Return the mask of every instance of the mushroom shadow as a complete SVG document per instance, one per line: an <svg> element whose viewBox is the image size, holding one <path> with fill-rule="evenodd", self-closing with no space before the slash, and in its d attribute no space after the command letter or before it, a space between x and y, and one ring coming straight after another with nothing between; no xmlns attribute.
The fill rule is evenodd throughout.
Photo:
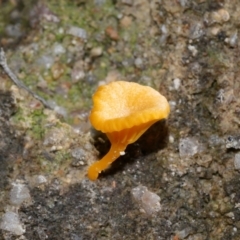
<svg viewBox="0 0 240 240"><path fill-rule="evenodd" d="M132 164L139 158L158 151L166 147L168 143L168 128L167 121L164 119L157 122L150 127L137 141L133 143L128 145L125 151L125 155L121 156L115 161L111 164L109 168L102 172L99 177L104 176L110 175L114 174L119 171L122 171L127 164ZM109 140L105 134L92 128L92 134L94 141L94 145L99 152L99 159L100 159L107 154L110 148L111 144Z"/></svg>

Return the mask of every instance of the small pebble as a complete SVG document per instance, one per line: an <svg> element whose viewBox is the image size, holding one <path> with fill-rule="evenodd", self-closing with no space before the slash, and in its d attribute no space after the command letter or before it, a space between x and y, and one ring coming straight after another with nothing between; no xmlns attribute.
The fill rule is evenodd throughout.
<svg viewBox="0 0 240 240"><path fill-rule="evenodd" d="M63 75L64 71L64 66L62 64L58 63L54 63L51 68L51 71L53 79L56 80L58 79Z"/></svg>
<svg viewBox="0 0 240 240"><path fill-rule="evenodd" d="M53 47L53 53L56 55L60 55L65 53L66 51L66 50L61 44L57 43L55 43Z"/></svg>
<svg viewBox="0 0 240 240"><path fill-rule="evenodd" d="M24 184L20 183L12 183L13 186L10 192L10 200L11 204L20 206L23 202L30 199L30 193L28 189Z"/></svg>
<svg viewBox="0 0 240 240"><path fill-rule="evenodd" d="M237 45L238 41L238 32L237 31L231 35L229 39L229 44L231 47L235 47Z"/></svg>
<svg viewBox="0 0 240 240"><path fill-rule="evenodd" d="M116 41L119 40L119 34L118 33L112 26L108 26L105 31L106 35L111 39Z"/></svg>
<svg viewBox="0 0 240 240"><path fill-rule="evenodd" d="M90 53L91 56L93 57L97 57L101 56L103 51L102 48L103 47L96 47L92 49Z"/></svg>
<svg viewBox="0 0 240 240"><path fill-rule="evenodd" d="M195 57L197 55L198 51L195 46L191 45L188 45L188 50L193 54L191 55Z"/></svg>
<svg viewBox="0 0 240 240"><path fill-rule="evenodd" d="M143 67L143 60L140 58L136 58L134 62L135 66L140 69Z"/></svg>
<svg viewBox="0 0 240 240"><path fill-rule="evenodd" d="M229 15L228 11L227 11L224 9L219 9L218 11L212 12L212 18L213 22L221 23L226 22L230 19L230 15Z"/></svg>
<svg viewBox="0 0 240 240"><path fill-rule="evenodd" d="M199 150L199 145L198 140L192 137L188 137L186 138L181 138L179 142L179 150L180 156L181 158L194 156Z"/></svg>
<svg viewBox="0 0 240 240"><path fill-rule="evenodd" d="M161 210L160 199L160 197L156 194L152 192L151 192L144 186L139 186L131 190L133 198L139 203L141 207L147 214L152 215L152 214Z"/></svg>
<svg viewBox="0 0 240 240"><path fill-rule="evenodd" d="M234 166L236 170L239 170L240 168L240 153L236 153L238 154L235 154L234 161Z"/></svg>
<svg viewBox="0 0 240 240"><path fill-rule="evenodd" d="M40 185L41 184L43 184L47 182L47 178L46 177L42 175L38 175L36 178L36 183Z"/></svg>
<svg viewBox="0 0 240 240"><path fill-rule="evenodd" d="M192 39L197 39L201 37L204 33L203 27L201 23L197 22L198 23L193 24L190 29L189 38Z"/></svg>
<svg viewBox="0 0 240 240"><path fill-rule="evenodd" d="M2 220L0 224L0 229L8 231L14 234L15 235L22 235L25 231L25 230L20 222L18 214L11 211L8 211L3 215Z"/></svg>
<svg viewBox="0 0 240 240"><path fill-rule="evenodd" d="M212 13L207 12L205 13L204 20L207 25L210 25L208 26L215 24L213 23L223 24L225 22L229 21L230 17L230 16L227 10L226 10L222 8L223 9L220 9L216 11L210 12Z"/></svg>
<svg viewBox="0 0 240 240"><path fill-rule="evenodd" d="M67 33L74 36L78 37L84 40L88 39L87 38L87 32L83 29L75 26L71 26L68 30Z"/></svg>
<svg viewBox="0 0 240 240"><path fill-rule="evenodd" d="M129 27L132 23L132 18L129 16L125 16L121 19L120 23L123 28L125 28Z"/></svg>

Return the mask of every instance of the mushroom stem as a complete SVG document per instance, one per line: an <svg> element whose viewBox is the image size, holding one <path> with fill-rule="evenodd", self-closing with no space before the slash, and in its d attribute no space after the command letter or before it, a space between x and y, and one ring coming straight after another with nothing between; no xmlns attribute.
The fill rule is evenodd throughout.
<svg viewBox="0 0 240 240"><path fill-rule="evenodd" d="M124 151L126 148L128 143L116 143L112 144L110 149L108 153L100 160L91 165L88 170L88 178L93 181L97 179L99 174L104 170L121 155L121 152L125 152Z"/></svg>

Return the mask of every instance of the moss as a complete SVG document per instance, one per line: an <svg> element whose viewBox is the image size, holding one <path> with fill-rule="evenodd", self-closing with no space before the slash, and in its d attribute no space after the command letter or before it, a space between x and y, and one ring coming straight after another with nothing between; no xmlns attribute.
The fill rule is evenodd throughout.
<svg viewBox="0 0 240 240"><path fill-rule="evenodd" d="M22 108L18 108L16 113L12 116L11 120L15 123L19 123L23 121L25 121L26 118L23 113L24 112Z"/></svg>
<svg viewBox="0 0 240 240"><path fill-rule="evenodd" d="M13 115L11 119L14 124L16 128L25 129L26 133L34 139L38 141L42 139L44 135L45 131L45 127L44 126L46 118L46 117L43 112L43 108L39 109L32 110L30 109L24 108L24 106L20 106L22 107L17 109L19 110Z"/></svg>
<svg viewBox="0 0 240 240"><path fill-rule="evenodd" d="M43 138L45 131L44 123L46 116L43 114L43 110L41 109L37 109L32 112L31 117L32 126L30 130L29 129L29 134L33 136L34 136L35 139L39 140Z"/></svg>
<svg viewBox="0 0 240 240"><path fill-rule="evenodd" d="M61 174L61 170L65 171L63 170L67 167L65 166L69 166L69 161L71 160L71 156L69 152L67 151L59 151L55 153L53 158L52 161L43 156L44 155L39 156L37 162L39 162L42 171L46 173L51 173L51 174L55 173L56 175Z"/></svg>
<svg viewBox="0 0 240 240"><path fill-rule="evenodd" d="M143 41L138 37L141 26L137 26L134 21L129 28L125 29L118 26L119 22L118 17L119 12L114 3L114 1L106 0L104 4L98 6L94 1L78 1L53 0L45 2L51 10L59 17L60 23L54 23L43 20L38 29L31 33L33 41L37 44L38 48L34 52L28 49L17 53L19 59L24 59L24 63L21 68L20 73L22 81L35 92L46 99L51 99L59 105L64 107L70 111L77 109L90 109L92 103L91 98L96 85L84 80L77 83L72 83L71 76L71 71L75 61L84 60L89 57L90 48L102 46L103 50L102 56L93 60L89 63L93 75L99 80L105 79L111 68L117 65L118 69L123 76L135 74L136 70L132 63L127 67L122 64L124 60L133 58L132 53L136 50L136 46ZM110 25L118 31L121 42L124 35L128 35L127 48L125 52L121 53L116 49L111 53L107 52L108 48L116 48L112 41L105 36L105 29ZM54 58L54 62L59 62L66 71L63 74L59 79L53 81L51 70L37 64L37 60L45 55L49 55ZM87 46L85 43L79 44L79 39L66 33L70 26L76 26L85 29L88 35ZM51 54L52 46L56 43L60 43L68 52L57 57ZM47 89L43 90L38 90L36 86L39 81L40 75L47 83ZM79 46L84 48L76 53L69 51L69 47L74 47L73 40L78 42ZM32 129L37 138L41 137L43 133L38 125L34 125ZM65 85L70 87L66 90L66 94L62 94L58 89ZM73 54L69 61L69 55ZM33 115L33 121L36 119ZM63 31L59 31L60 27Z"/></svg>
<svg viewBox="0 0 240 240"><path fill-rule="evenodd" d="M58 31L59 27L63 28L66 32L69 26L77 26L85 29L88 34L88 43L92 46L99 46L99 42L92 36L103 31L108 23L103 21L110 16L114 16L116 10L113 11L114 7L112 1L107 1L103 6L98 7L91 1L84 4L79 4L76 2L69 2L63 0L57 1L52 0L47 3L51 10L58 15L62 22L58 25L46 21L42 22L41 41L38 52L35 52L34 57L29 55L24 56L25 60L28 64L33 63L34 65L26 68L23 71L28 74L23 78L24 82L27 86L34 86L39 80L39 76L42 76L47 82L49 90L53 92L54 101L58 104L69 109L84 107L90 107L91 100L91 96L93 92L92 87L83 82L79 82L78 84L72 84L70 76L70 70L65 72L61 78L56 81L52 81L51 71L45 69L40 66L34 66L35 64L33 60L35 60L41 56L47 54L45 49L51 49L52 45L57 42L61 43L65 48L70 45L74 37ZM106 55L100 62L100 68L97 67L94 71L94 74L100 79L105 78L111 63ZM62 84L60 83L68 83L71 87L67 94L68 101L61 95L56 93L56 87ZM58 60L63 66L68 67L68 59L67 54L62 54ZM47 99L49 99L49 92L48 94L33 88L35 92ZM79 58L78 53L76 53L76 58ZM33 75L33 67L35 73Z"/></svg>

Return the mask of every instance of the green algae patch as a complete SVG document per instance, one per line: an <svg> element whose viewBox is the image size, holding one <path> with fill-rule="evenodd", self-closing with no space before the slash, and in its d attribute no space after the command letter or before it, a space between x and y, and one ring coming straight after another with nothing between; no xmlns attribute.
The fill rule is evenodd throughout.
<svg viewBox="0 0 240 240"><path fill-rule="evenodd" d="M54 154L46 152L41 155L38 159L37 162L39 162L41 171L45 173L46 174L54 174L57 178L57 176L59 177L65 170L66 166L69 166L71 160L71 156L69 152L69 151L64 150L66 151L59 151Z"/></svg>
<svg viewBox="0 0 240 240"><path fill-rule="evenodd" d="M12 122L17 129L22 130L24 129L25 134L38 141L42 139L44 135L45 131L45 126L47 116L44 113L44 109L42 108L35 109L31 109L27 106L23 106L25 105L21 103L18 109L11 119ZM35 102L37 103L35 104L41 104L39 103Z"/></svg>
<svg viewBox="0 0 240 240"><path fill-rule="evenodd" d="M32 126L29 130L29 134L31 135L38 140L41 140L43 138L45 131L44 123L46 122L46 116L44 114L42 109L38 109L33 111L31 117L32 115Z"/></svg>

